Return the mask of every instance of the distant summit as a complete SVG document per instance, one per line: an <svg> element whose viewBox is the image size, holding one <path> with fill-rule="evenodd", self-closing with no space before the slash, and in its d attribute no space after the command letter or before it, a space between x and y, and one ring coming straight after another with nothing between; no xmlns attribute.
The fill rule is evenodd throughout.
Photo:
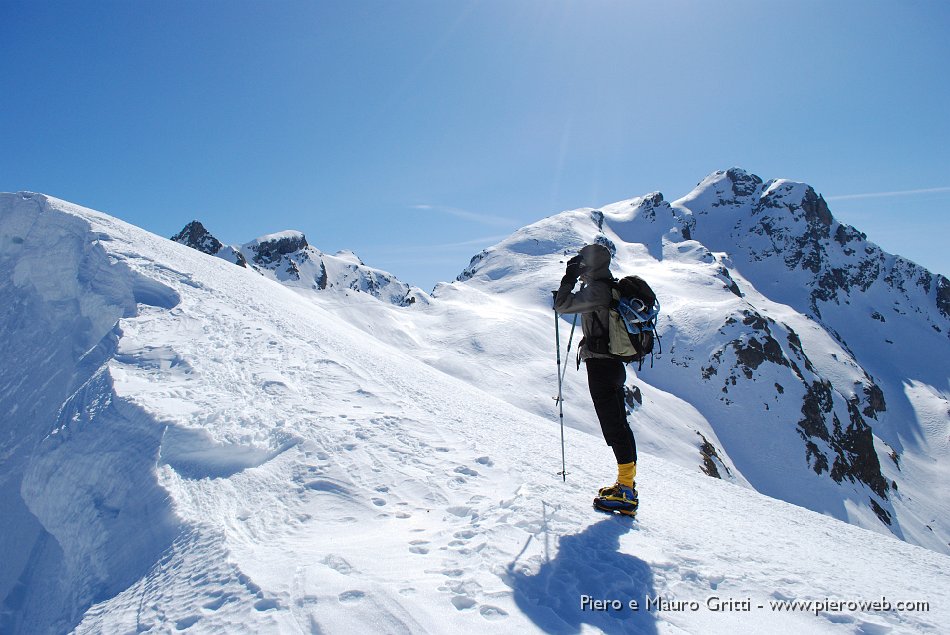
<svg viewBox="0 0 950 635"><path fill-rule="evenodd" d="M186 225L180 232L170 239L207 254L217 256L243 267L247 267L247 262L243 255L232 247L224 245L207 230L200 221L194 220Z"/></svg>
<svg viewBox="0 0 950 635"><path fill-rule="evenodd" d="M781 284L775 290L781 300L803 308L816 319L843 320L842 327L854 318L851 302L860 300L857 296L878 287L886 287L901 296L900 303L923 303L933 305L944 318L950 318L950 281L902 257L885 253L862 232L835 219L824 198L807 184L781 179L766 181L739 168L712 173L686 196L672 203L680 229L712 250L728 252L734 262L757 286ZM848 316L833 316L844 309ZM938 333L942 326L933 323Z"/></svg>
<svg viewBox="0 0 950 635"><path fill-rule="evenodd" d="M170 239L207 254L214 255L218 253L223 246L221 242L212 235L203 225L200 221L194 220L186 225L180 232Z"/></svg>
<svg viewBox="0 0 950 635"><path fill-rule="evenodd" d="M254 270L296 289L319 291L333 289L366 293L383 301L400 306L409 306L426 295L420 290L411 288L390 273L367 266L353 251L345 250L333 255L325 254L310 244L302 231L289 230L263 235L239 247L224 245L207 230L200 221L194 220L171 239L202 252Z"/></svg>

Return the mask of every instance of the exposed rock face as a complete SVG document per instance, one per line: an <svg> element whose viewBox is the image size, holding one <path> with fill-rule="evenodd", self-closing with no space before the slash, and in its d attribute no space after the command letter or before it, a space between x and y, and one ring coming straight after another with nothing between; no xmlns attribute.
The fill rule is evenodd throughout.
<svg viewBox="0 0 950 635"><path fill-rule="evenodd" d="M478 270L480 263L487 257L489 252L484 250L472 257L468 266L456 277L456 281L461 282L471 279L475 275Z"/></svg>
<svg viewBox="0 0 950 635"><path fill-rule="evenodd" d="M281 260L283 256L304 250L309 246L305 236L299 232L288 231L264 237L250 243L247 248L253 253L253 262L258 265L269 266Z"/></svg>
<svg viewBox="0 0 950 635"><path fill-rule="evenodd" d="M217 239L205 228L201 222L194 220L186 225L180 232L170 239L207 254L214 255L218 253L223 247L222 243Z"/></svg>
<svg viewBox="0 0 950 635"><path fill-rule="evenodd" d="M830 381L825 380L803 349L799 335L787 325L778 323L749 308L741 313L741 320L729 317L720 332L732 339L713 354L708 365L702 369L702 376L707 381L720 374L720 368L726 371L721 391L723 403L732 404L750 389L744 383L777 376L782 377L782 383L773 382L777 403L792 383L800 384L803 397L798 427L804 446L804 458L817 474L828 472L838 484L845 479L865 484L883 499L887 499L887 488L874 445L872 430L863 416L874 417L885 410L883 392L866 376L863 388L864 401L856 395L849 400L837 392ZM846 427L841 424L842 415L849 423ZM766 369L764 365L773 365L772 370Z"/></svg>
<svg viewBox="0 0 950 635"><path fill-rule="evenodd" d="M216 256L243 267L247 267L247 261L241 253L232 247L224 245L207 230L200 221L195 220L186 225L180 232L170 239L207 254Z"/></svg>
<svg viewBox="0 0 950 635"><path fill-rule="evenodd" d="M732 277L727 267L723 266L720 266L719 271L719 278L723 281L725 288L738 297L743 297L743 294L738 285Z"/></svg>
<svg viewBox="0 0 950 635"><path fill-rule="evenodd" d="M723 173L727 176L732 188L733 195L733 199L724 199L722 203L736 203L741 199L753 196L758 192L763 183L762 179L756 175L749 173L742 169L733 167Z"/></svg>
<svg viewBox="0 0 950 635"><path fill-rule="evenodd" d="M938 276L937 287L937 296L936 300L938 308L942 314L950 320L950 282L946 277L942 276Z"/></svg>
<svg viewBox="0 0 950 635"><path fill-rule="evenodd" d="M722 479L719 467L723 468L727 475L731 474L729 468L726 467L715 446L701 433L697 431L696 434L702 439L699 448L702 459L701 470L707 475L716 478Z"/></svg>
<svg viewBox="0 0 950 635"><path fill-rule="evenodd" d="M802 407L802 418L799 422L799 429L806 447L806 455L816 473L820 474L830 470L830 476L839 483L846 479L852 482L862 482L883 499L887 498L887 483L881 472L881 467L875 450L871 428L862 417L856 401L847 402L849 425L844 427L835 410L835 401L830 382L814 381L807 388ZM828 451L823 451L816 441L821 441ZM830 417L831 426L827 425Z"/></svg>
<svg viewBox="0 0 950 635"><path fill-rule="evenodd" d="M329 283L328 276L325 264L322 261L320 264L319 270L315 278L315 282L318 289L322 290L326 289Z"/></svg>

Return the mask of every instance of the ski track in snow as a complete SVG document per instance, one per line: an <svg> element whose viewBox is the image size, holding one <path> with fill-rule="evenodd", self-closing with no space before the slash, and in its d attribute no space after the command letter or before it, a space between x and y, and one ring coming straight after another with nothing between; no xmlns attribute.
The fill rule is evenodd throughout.
<svg viewBox="0 0 950 635"><path fill-rule="evenodd" d="M540 418L489 395L347 325L332 312L250 272L149 235L113 219L57 202L55 207L87 219L111 258L152 282L138 281L138 313L120 320L117 348L106 365L113 399L148 415L135 421L159 440L151 473L167 495L178 525L169 545L142 537L141 547L164 547L145 573L115 595L72 607L75 632L317 633L372 632L728 633L743 632L883 633L938 632L950 619L944 599L950 596L949 557L869 532L642 453L638 481L642 503L640 520L599 515L590 508L592 492L613 478L610 451L597 436L567 429L568 479L561 482L557 418ZM704 603L708 597L753 601L751 612L697 610L581 611L582 594L601 600L663 598ZM769 600L813 599L874 600L930 601L928 612L778 612L768 609ZM68 450L75 423L61 431Z"/></svg>

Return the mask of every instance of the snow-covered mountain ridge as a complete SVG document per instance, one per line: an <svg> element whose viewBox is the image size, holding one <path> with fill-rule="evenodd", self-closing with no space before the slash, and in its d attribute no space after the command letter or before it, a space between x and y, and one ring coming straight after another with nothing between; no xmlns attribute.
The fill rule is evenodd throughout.
<svg viewBox="0 0 950 635"><path fill-rule="evenodd" d="M806 630L810 632L937 631L950 616L939 601L950 592L947 557L833 520L706 476L697 469L700 430L710 445L723 450L700 398L696 408L662 384L676 375L663 358L637 381L643 401L633 418L643 442L639 482L644 508L637 526L591 515L590 492L610 477L609 452L597 436L568 430L569 482L556 478L559 445L552 405L550 285L564 267L548 243L611 239L625 267L647 272L658 290L688 281L689 298L667 293L664 341L672 361L683 364L690 342L718 341L715 325L736 297L700 248L659 238L665 262L652 258L642 244L621 242L606 213L576 212L517 234L480 259L468 282L440 286L430 306L397 307L366 294L330 294L280 286L274 279L185 248L98 213L39 195L2 195L0 199L0 283L6 300L0 319L0 405L7 414L1 443L0 486L4 511L0 536L0 629L4 632L169 632L351 632L371 629L389 632L713 632ZM930 602L926 611L822 610L787 613L769 604L793 599L877 600ZM581 595L620 600L659 597L702 603L702 610L582 611ZM841 345L813 324L813 330L793 324L814 369L842 369L812 349L816 341L840 356ZM719 463L726 479L745 486L758 476L739 445ZM568 406L576 428L591 426L583 380L568 374ZM748 613L711 611L705 602L711 597L755 601ZM756 311L784 325L797 313L786 306L756 299ZM729 274L749 298L754 288L738 273ZM837 495L835 481L809 472ZM730 347L715 376L725 374ZM736 387L728 397L746 406Z"/></svg>
<svg viewBox="0 0 950 635"><path fill-rule="evenodd" d="M216 256L243 267L249 267L258 272L295 288L309 290L343 289L366 293L397 306L408 306L427 296L420 290L411 288L390 273L367 266L351 251L342 251L330 256L311 246L302 232L291 230L261 236L239 247L224 245L197 220L189 223L171 239L207 254Z"/></svg>

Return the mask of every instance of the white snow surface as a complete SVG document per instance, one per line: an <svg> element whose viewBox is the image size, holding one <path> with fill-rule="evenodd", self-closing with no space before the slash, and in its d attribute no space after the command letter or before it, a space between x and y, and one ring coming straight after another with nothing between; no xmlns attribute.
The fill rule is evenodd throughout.
<svg viewBox="0 0 950 635"><path fill-rule="evenodd" d="M799 311L764 298L734 270L745 299L723 291L722 256L658 230L638 242L625 242L646 219L623 208L573 211L522 230L472 264L466 281L439 286L431 302L400 308L366 294L316 293L187 248L101 214L44 195L0 194L0 360L0 407L6 414L0 438L0 632L389 633L497 632L720 633L751 632L878 633L941 632L950 620L950 557L936 551L939 541L897 540L867 508L865 485L838 485L800 466L775 475L774 465L802 463L801 439L749 414L742 431L715 417L719 384L684 388L677 370L706 345L705 365L723 328L740 329L747 302L778 332L794 327L816 370L833 368L838 383L864 380L846 351ZM664 356L634 380L645 401L632 415L639 442L640 519L599 516L589 507L593 491L613 480L612 455L596 430L583 376L571 368L566 375L568 480L561 481L550 289L567 252L603 234L603 219L622 263L648 278L665 298ZM920 452L904 452L901 469L919 479L946 469L945 454L927 455L946 433L946 384L934 385L933 372L905 386L920 425ZM908 483L915 496L934 496L935 530L947 535L945 495L935 483ZM700 473L697 431L719 449L722 481ZM778 499L797 487L819 498L825 515ZM899 520L923 513L920 507L884 501ZM774 400L773 374L763 375L762 401ZM583 597L622 603L604 610L582 605ZM782 611L774 604L799 600L825 603ZM671 292L687 283L692 299Z"/></svg>

